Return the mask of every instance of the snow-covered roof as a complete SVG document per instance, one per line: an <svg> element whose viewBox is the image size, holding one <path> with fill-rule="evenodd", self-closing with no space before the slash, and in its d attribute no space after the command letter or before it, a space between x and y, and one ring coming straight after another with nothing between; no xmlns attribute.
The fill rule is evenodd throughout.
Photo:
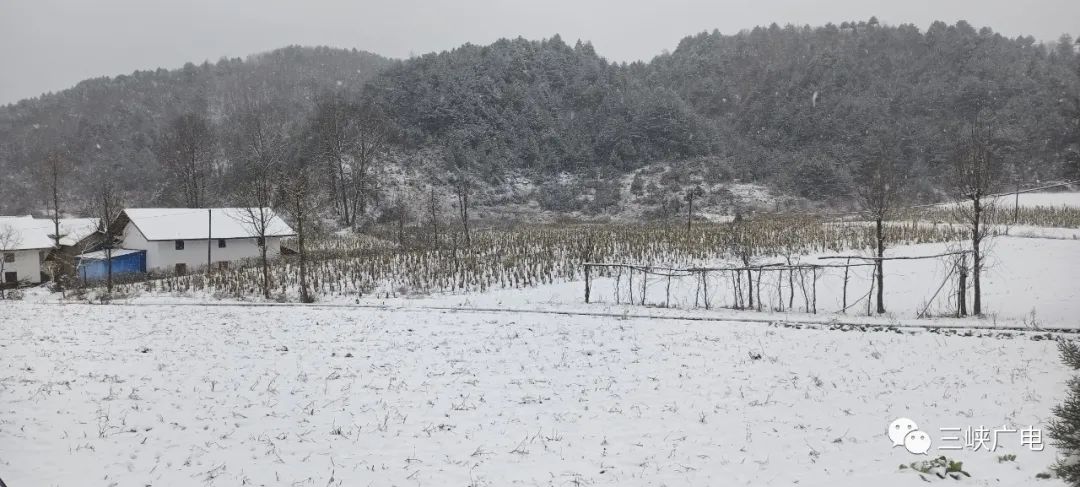
<svg viewBox="0 0 1080 487"><path fill-rule="evenodd" d="M259 215L259 208L225 208L203 209L179 208L130 208L123 211L127 218L136 226L146 239L151 241L166 240L192 240L207 239L208 232L212 239L250 238L260 236L251 215ZM269 237L293 236L294 232L271 208L262 209L269 218L265 234Z"/></svg>
<svg viewBox="0 0 1080 487"><path fill-rule="evenodd" d="M55 243L51 235L55 234L55 225L51 219L40 219L27 216L17 217L0 217L0 237L10 228L15 237L15 242L3 250L16 250L49 249L53 248ZM59 221L61 237L60 242L61 246L72 246L96 231L98 226L96 218L63 218ZM4 246L1 241L0 246Z"/></svg>
<svg viewBox="0 0 1080 487"><path fill-rule="evenodd" d="M99 220L96 218L64 218L60 220L61 236L61 245L68 246L75 245L86 237L91 235L98 230L98 224ZM45 220L48 224L52 224L52 220Z"/></svg>
<svg viewBox="0 0 1080 487"><path fill-rule="evenodd" d="M106 260L106 250L98 250L100 251L91 252L78 255L77 258L85 260ZM145 250L129 249L112 249L112 258L114 258L135 253L145 252Z"/></svg>

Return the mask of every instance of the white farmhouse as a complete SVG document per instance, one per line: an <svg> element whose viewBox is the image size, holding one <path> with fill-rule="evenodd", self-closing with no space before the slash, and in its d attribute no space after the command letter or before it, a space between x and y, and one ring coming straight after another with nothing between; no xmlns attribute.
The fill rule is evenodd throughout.
<svg viewBox="0 0 1080 487"><path fill-rule="evenodd" d="M0 284L39 283L45 279L45 269L43 265L51 251L56 250L55 241L52 237L55 233L55 223L50 219L39 219L28 216L11 217L3 216L0 220L0 273ZM96 218L60 218L60 247L70 247L76 245L79 241L95 232L98 226Z"/></svg>
<svg viewBox="0 0 1080 487"><path fill-rule="evenodd" d="M294 235L293 229L269 208L226 208L204 209L176 208L130 208L122 211L111 227L120 240L120 248L146 251L146 270L170 271L180 274L205 266L227 267L230 262L259 257L261 245L266 245L268 256L279 256L282 238ZM259 231L259 220L266 223L265 232ZM260 232L266 234L265 242L260 241Z"/></svg>

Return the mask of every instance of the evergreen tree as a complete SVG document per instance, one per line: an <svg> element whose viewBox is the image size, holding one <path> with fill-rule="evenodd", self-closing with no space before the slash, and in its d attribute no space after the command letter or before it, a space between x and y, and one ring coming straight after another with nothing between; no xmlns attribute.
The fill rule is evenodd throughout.
<svg viewBox="0 0 1080 487"><path fill-rule="evenodd" d="M1049 435L1062 456L1053 468L1055 472L1068 483L1073 486L1080 486L1080 377L1075 376L1067 382L1067 396L1064 403L1054 407L1053 413L1056 418L1050 422ZM1080 347L1074 342L1062 340L1057 345L1065 364L1075 371L1080 371Z"/></svg>

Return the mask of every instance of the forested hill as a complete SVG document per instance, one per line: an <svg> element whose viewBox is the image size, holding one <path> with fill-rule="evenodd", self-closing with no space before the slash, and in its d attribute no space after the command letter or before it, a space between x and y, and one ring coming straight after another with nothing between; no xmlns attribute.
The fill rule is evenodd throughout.
<svg viewBox="0 0 1080 487"><path fill-rule="evenodd" d="M651 83L670 87L700 115L733 134L738 142L725 151L742 173L769 180L775 174L808 195L823 192L841 193L855 163L877 154L913 165L913 175L928 183L955 154L959 130L977 118L999 134L998 155L1004 164L1020 166L1027 180L1061 176L1062 171L1075 170L1080 142L1080 64L1072 38L1064 36L1052 47L1037 44L1031 37L1009 39L984 28L978 31L964 21L951 26L937 21L925 33L912 26L883 27L872 21L809 29L768 27L733 36L703 34L684 39L674 53L657 58L650 67Z"/></svg>
<svg viewBox="0 0 1080 487"><path fill-rule="evenodd" d="M366 82L394 61L365 51L292 46L242 59L223 59L215 63L189 64L175 70L138 71L128 75L88 79L69 89L0 107L0 210L25 211L42 208L43 203L34 197L45 198L34 171L49 154L59 152L75 167L71 176L73 197L81 196L97 174L106 172L118 180L132 204L172 204L165 175L153 152L154 142L175 117L196 112L220 124L255 96L302 120L313 108L316 95L331 89L359 95Z"/></svg>
<svg viewBox="0 0 1080 487"><path fill-rule="evenodd" d="M731 35L704 33L683 39L675 50L645 63L619 64L608 62L587 43L569 45L557 36L543 41L501 40L487 46L470 45L396 62L363 52L330 49L289 48L251 58L86 81L69 90L0 108L0 205L9 211L35 208L32 170L50 151L62 150L87 178L104 165L121 168L122 182L136 204L179 204L152 149L171 119L187 113L202 114L218 132L225 131L241 100L255 92L295 119L289 131L299 134L318 120L316 96L329 93L378 113L383 124L393 128L395 154L444 153L447 163L465 161L478 178L491 180L510 173L531 175L539 184L564 172L608 179L651 163L679 163L690 160L714 177L756 181L812 199L847 195L856 165L871 157L889 157L911 168L921 192L932 192L946 162L957 155L957 135L975 119L994 125L998 154L1008 166L1031 180L1068 176L1080 161L1080 57L1068 36L1048 46L1026 37L1010 38L960 22L952 26L937 22L924 32L910 25L884 26L874 20L819 27L761 27ZM219 147L214 158L218 170L229 171L229 151ZM228 201L228 186L210 187L210 200Z"/></svg>
<svg viewBox="0 0 1080 487"><path fill-rule="evenodd" d="M418 142L446 141L479 147L477 159L498 169L509 166L539 170L543 175L559 171L621 172L654 161L710 156L717 171L730 176L771 183L811 198L844 193L854 165L889 145L894 157L914 167L914 176L936 175L945 161L954 156L958 129L976 119L991 120L1007 148L1001 155L1024 169L1029 179L1061 176L1066 161L1075 161L1080 130L1077 123L1080 65L1072 40L1066 37L1050 48L1029 38L1008 39L987 29L977 31L964 21L951 26L936 22L925 33L912 26L888 27L873 21L811 28L770 26L727 36L714 32L685 38L673 52L659 56L647 64L618 65L605 62L589 44L566 45L558 38L540 42L507 39L485 47L470 46L418 58L389 69L371 83L368 94L384 102L392 116Z"/></svg>

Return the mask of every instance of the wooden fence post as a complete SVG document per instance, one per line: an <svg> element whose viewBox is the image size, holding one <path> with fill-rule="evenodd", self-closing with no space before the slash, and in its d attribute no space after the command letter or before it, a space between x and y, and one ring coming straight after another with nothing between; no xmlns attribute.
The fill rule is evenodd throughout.
<svg viewBox="0 0 1080 487"><path fill-rule="evenodd" d="M617 273L616 278L615 294L616 304L621 304L621 287L622 267L620 266Z"/></svg>
<svg viewBox="0 0 1080 487"><path fill-rule="evenodd" d="M734 305L735 309L742 309L741 286L741 271L733 270L732 273L732 283L734 295L735 304Z"/></svg>
<svg viewBox="0 0 1080 487"><path fill-rule="evenodd" d="M782 291L783 269L781 268L778 273L777 285L778 299L779 311L784 311L783 295Z"/></svg>
<svg viewBox="0 0 1080 487"><path fill-rule="evenodd" d="M701 293L702 280L699 275L697 278L697 285L695 291L695 295L694 308L697 308L699 305L699 297Z"/></svg>
<svg viewBox="0 0 1080 487"><path fill-rule="evenodd" d="M708 293L707 278L707 271L702 271L703 293L703 299L705 306L706 310L708 310L710 306Z"/></svg>
<svg viewBox="0 0 1080 487"><path fill-rule="evenodd" d="M761 286L761 281L763 269L759 267L757 275L756 284L757 311L762 311Z"/></svg>
<svg viewBox="0 0 1080 487"><path fill-rule="evenodd" d="M871 304L872 300L871 297L873 293L875 286L875 282L874 277L875 276L871 275L871 285L870 290L867 296L867 310L866 312L867 316L871 316Z"/></svg>
<svg viewBox="0 0 1080 487"><path fill-rule="evenodd" d="M643 273L642 280L642 289L640 303L641 305L645 305L646 297L647 276L650 268L646 267L642 268Z"/></svg>
<svg viewBox="0 0 1080 487"><path fill-rule="evenodd" d="M666 294L665 303L665 307L668 308L670 307L670 293L671 277L670 271L667 277Z"/></svg>
<svg viewBox="0 0 1080 487"><path fill-rule="evenodd" d="M850 258L848 258L845 265L844 270L843 289L842 308L841 312L846 314L847 304L847 289L849 280Z"/></svg>

